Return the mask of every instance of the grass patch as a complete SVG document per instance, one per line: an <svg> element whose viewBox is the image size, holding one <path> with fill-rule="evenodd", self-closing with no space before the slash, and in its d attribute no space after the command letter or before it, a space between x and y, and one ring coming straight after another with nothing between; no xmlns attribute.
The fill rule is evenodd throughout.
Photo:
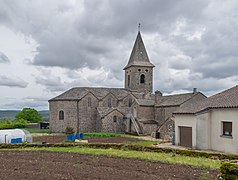
<svg viewBox="0 0 238 180"><path fill-rule="evenodd" d="M179 155L172 153L163 153L149 152L137 151L125 149L120 150L118 149L104 149L81 147L47 147L49 148L43 147L39 148L25 148L20 150L32 150L36 151L40 150L47 151L68 152L73 153L90 154L95 155L104 155L113 157L132 158L136 158L145 160L156 161L164 162L168 163L179 164L189 165L199 167L213 169L219 169L220 165L220 161L206 158L198 157L191 157L180 155Z"/></svg>
<svg viewBox="0 0 238 180"><path fill-rule="evenodd" d="M156 143L160 141L147 141L143 140L145 141L142 140L141 141L131 142L125 142L125 144L134 145L147 146L153 146L154 144L158 144Z"/></svg>
<svg viewBox="0 0 238 180"><path fill-rule="evenodd" d="M49 129L45 129L31 128L23 128L26 130L30 132L31 133L49 133Z"/></svg>

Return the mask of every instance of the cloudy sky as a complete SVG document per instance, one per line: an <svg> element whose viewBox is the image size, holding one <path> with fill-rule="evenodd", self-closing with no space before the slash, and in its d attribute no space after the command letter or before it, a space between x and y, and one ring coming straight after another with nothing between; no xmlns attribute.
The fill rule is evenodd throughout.
<svg viewBox="0 0 238 180"><path fill-rule="evenodd" d="M170 0L62 0L0 0L0 109L21 109L25 107L31 107L39 110L48 109L48 100L74 86L91 86L124 87L124 73L122 69L127 64L138 30L138 23L141 23L141 33L151 62L155 65L154 72L154 90L159 90L166 94L185 92L190 92L195 87L208 96L238 84L238 0L182 0L178 1Z"/></svg>

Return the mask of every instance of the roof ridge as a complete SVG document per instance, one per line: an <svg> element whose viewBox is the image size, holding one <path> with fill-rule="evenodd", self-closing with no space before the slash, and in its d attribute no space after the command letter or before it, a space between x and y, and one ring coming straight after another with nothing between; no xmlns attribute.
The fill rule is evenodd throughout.
<svg viewBox="0 0 238 180"><path fill-rule="evenodd" d="M183 93L177 94L165 95L162 97L174 96L187 95L191 94L191 95L195 93L191 92L189 93Z"/></svg>

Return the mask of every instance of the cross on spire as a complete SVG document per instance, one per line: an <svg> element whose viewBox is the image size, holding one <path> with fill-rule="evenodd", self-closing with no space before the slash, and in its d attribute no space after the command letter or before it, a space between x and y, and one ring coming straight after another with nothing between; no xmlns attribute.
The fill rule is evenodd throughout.
<svg viewBox="0 0 238 180"><path fill-rule="evenodd" d="M141 24L139 22L138 27L138 32L140 32L140 28Z"/></svg>

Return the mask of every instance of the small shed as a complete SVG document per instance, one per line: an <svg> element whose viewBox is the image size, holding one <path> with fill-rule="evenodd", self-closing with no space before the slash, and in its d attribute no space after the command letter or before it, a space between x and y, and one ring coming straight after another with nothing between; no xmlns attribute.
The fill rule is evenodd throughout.
<svg viewBox="0 0 238 180"><path fill-rule="evenodd" d="M7 144L11 143L15 144L13 143L31 143L32 141L32 136L29 131L22 129L7 129L5 130L0 130L0 143L7 143Z"/></svg>

